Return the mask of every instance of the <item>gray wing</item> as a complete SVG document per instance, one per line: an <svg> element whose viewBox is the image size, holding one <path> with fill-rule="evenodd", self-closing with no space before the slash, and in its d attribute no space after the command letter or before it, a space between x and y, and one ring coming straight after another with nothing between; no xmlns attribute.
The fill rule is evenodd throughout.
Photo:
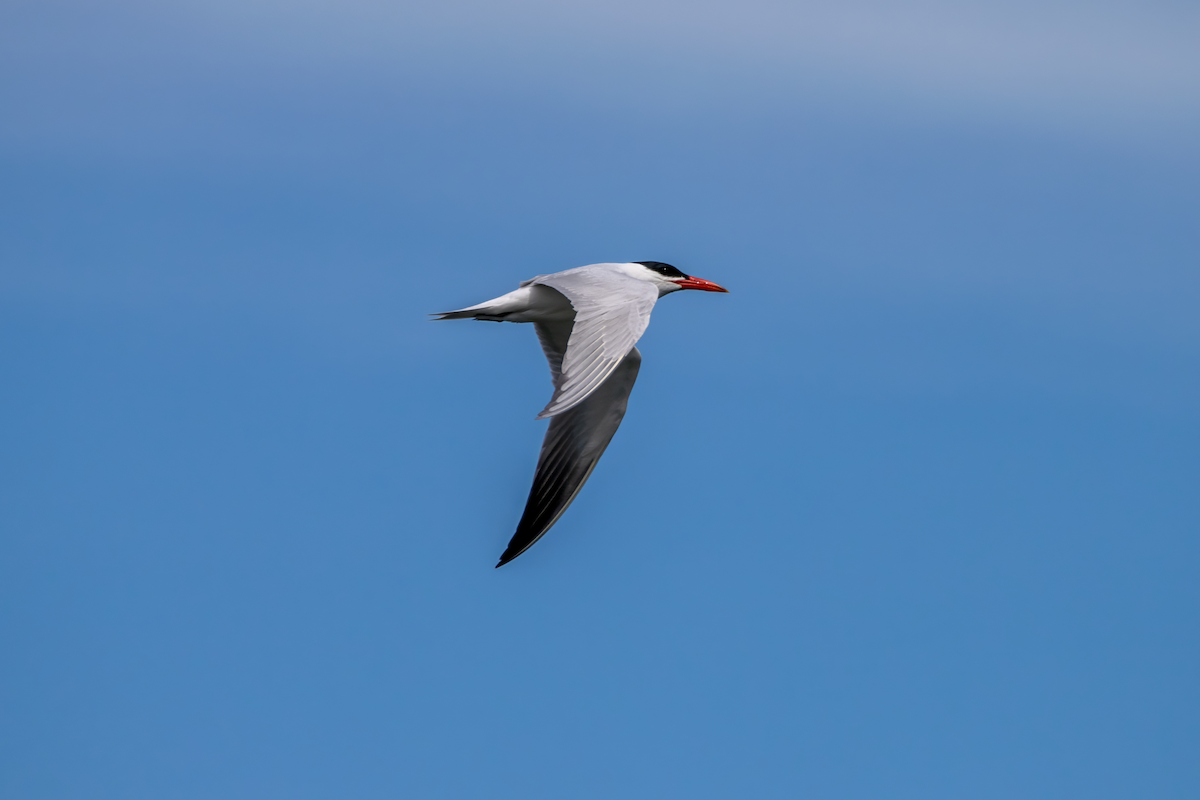
<svg viewBox="0 0 1200 800"><path fill-rule="evenodd" d="M563 413L581 403L602 385L632 349L647 327L652 309L658 297L658 289L652 284L632 278L604 264L600 264L537 277L525 283L546 285L562 293L575 309L575 319L564 350L556 347L557 363L546 345L546 337L539 325L539 335L554 373L555 391L549 403L537 418L542 419Z"/></svg>
<svg viewBox="0 0 1200 800"><path fill-rule="evenodd" d="M573 501L589 477L622 421L642 360L637 348L631 348L598 386L588 396L552 418L542 446L531 491L523 515L513 536L496 566L502 566L518 556L530 547L553 526ZM556 352L560 361L562 350L556 346L568 337L564 326L548 326L537 324L538 333L558 384L559 377L552 351Z"/></svg>

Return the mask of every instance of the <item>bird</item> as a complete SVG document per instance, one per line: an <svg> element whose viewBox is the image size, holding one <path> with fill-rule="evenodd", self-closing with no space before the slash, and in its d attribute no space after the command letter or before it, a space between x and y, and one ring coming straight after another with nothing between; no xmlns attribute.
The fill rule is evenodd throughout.
<svg viewBox="0 0 1200 800"><path fill-rule="evenodd" d="M550 419L537 464L532 487L518 527L495 567L502 567L529 549L559 520L583 487L621 423L643 358L635 345L648 326L651 311L659 298L682 289L725 293L729 290L707 280L691 276L664 262L644 261L623 263L599 263L538 276L521 282L517 290L477 305L432 315L435 320L475 319L483 321L532 323L548 362L554 390L550 401L535 419Z"/></svg>

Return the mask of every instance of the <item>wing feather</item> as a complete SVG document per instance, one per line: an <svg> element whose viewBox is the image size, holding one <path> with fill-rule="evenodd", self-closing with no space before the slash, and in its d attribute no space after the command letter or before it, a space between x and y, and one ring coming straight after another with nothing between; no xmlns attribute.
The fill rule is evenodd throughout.
<svg viewBox="0 0 1200 800"><path fill-rule="evenodd" d="M652 309L658 297L658 289L653 284L633 278L613 266L601 264L537 277L527 283L549 286L568 298L576 313L565 351L556 363L547 350L547 357L555 374L555 392L546 408L538 415L539 419L552 417L573 408L598 389L632 349L647 327Z"/></svg>
<svg viewBox="0 0 1200 800"><path fill-rule="evenodd" d="M589 477L622 421L641 363L641 354L632 347L597 389L580 402L552 418L543 443L533 483L522 518L497 567L504 565L528 549L555 524L573 501ZM539 334L544 346L552 339L553 330L539 326Z"/></svg>

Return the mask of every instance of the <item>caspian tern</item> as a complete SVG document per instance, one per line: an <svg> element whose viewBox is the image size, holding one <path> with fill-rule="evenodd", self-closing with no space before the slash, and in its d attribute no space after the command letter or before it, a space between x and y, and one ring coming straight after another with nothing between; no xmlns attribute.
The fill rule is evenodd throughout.
<svg viewBox="0 0 1200 800"><path fill-rule="evenodd" d="M661 296L684 289L727 293L720 285L685 274L667 263L650 261L625 263L600 263L536 277L520 283L520 288L501 297L460 310L434 315L437 320L466 319L533 323L551 370L554 394L537 419L552 418L541 449L531 491L519 525L496 567L503 566L527 550L558 521L582 488L621 423L642 359L635 345L647 327L654 304Z"/></svg>

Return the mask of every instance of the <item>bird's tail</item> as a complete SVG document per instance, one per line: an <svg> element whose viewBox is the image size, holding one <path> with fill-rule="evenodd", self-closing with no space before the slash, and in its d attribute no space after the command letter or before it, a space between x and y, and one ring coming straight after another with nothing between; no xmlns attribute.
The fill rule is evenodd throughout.
<svg viewBox="0 0 1200 800"><path fill-rule="evenodd" d="M480 311L475 310L465 309L461 310L448 312L441 312L431 315L433 320L471 319L476 318Z"/></svg>
<svg viewBox="0 0 1200 800"><path fill-rule="evenodd" d="M488 321L502 321L514 314L525 311L529 308L531 296L531 289L523 287L500 297L462 309L449 312L444 312L432 315L434 320L472 319Z"/></svg>

